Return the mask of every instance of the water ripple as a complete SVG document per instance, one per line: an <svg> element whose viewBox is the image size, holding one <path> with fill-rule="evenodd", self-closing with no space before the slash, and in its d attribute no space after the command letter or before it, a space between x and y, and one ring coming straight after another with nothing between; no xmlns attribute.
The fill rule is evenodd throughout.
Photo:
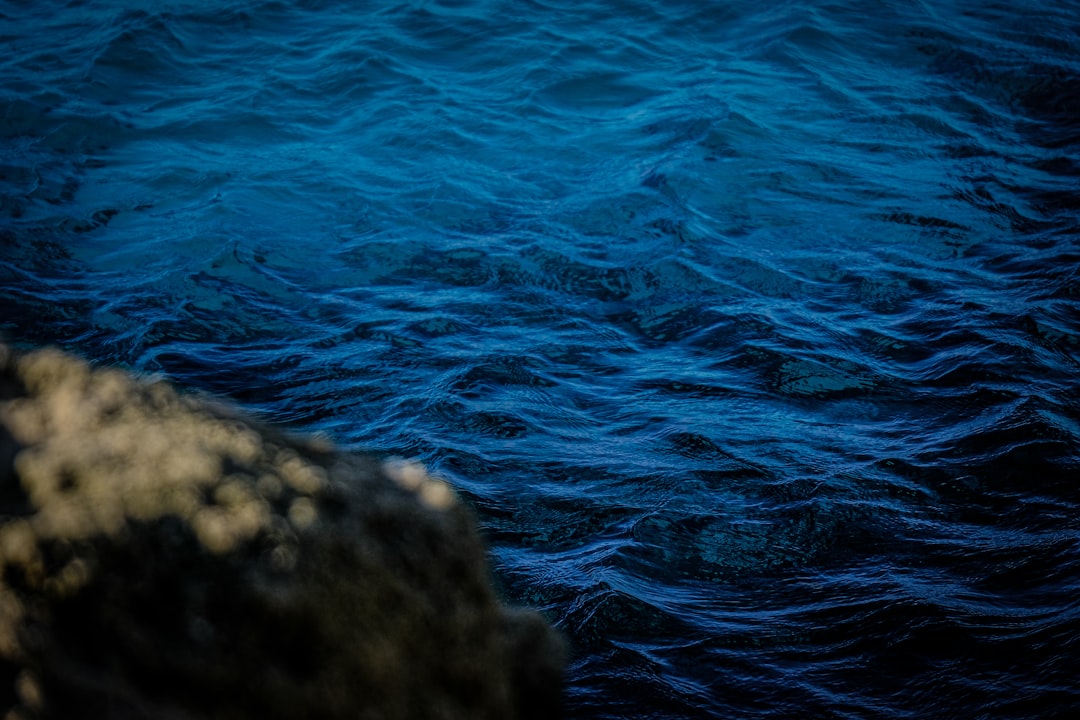
<svg viewBox="0 0 1080 720"><path fill-rule="evenodd" d="M1078 641L1080 415L1077 208L1077 39L1074 3L929 7L887 1L870 13L856 3L766 4L597 0L573 5L468 1L394 5L248 0L225 7L187 0L164 7L98 1L3 5L0 18L0 330L18 343L55 343L238 400L267 418L329 433L347 446L422 458L450 478L479 513L507 596L542 607L574 642L567 704L572 717L1071 717L1080 703L1071 672Z"/></svg>

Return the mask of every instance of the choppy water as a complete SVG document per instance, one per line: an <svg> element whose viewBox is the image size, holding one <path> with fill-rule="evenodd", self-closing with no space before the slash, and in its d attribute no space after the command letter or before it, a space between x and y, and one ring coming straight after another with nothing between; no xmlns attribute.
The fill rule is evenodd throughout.
<svg viewBox="0 0 1080 720"><path fill-rule="evenodd" d="M0 0L0 331L21 344L55 343L234 398L271 419L330 433L343 444L424 459L455 482L480 515L508 596L543 607L576 646L568 678L568 714L575 718L1073 718L1080 704L1080 6L1075 2L656 2L255 0L147 2Z"/></svg>

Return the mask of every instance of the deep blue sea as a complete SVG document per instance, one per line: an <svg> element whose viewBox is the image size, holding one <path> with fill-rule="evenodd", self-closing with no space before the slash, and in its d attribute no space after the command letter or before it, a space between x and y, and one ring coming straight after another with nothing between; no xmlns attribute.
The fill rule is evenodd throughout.
<svg viewBox="0 0 1080 720"><path fill-rule="evenodd" d="M573 643L565 701L569 718L1077 718L1080 714L1080 2L903 1L455 0L405 3L340 0L0 0L0 332L17 345L52 344L230 398L269 420L328 434L343 446L421 459L452 481L478 514L506 597L541 608Z"/></svg>

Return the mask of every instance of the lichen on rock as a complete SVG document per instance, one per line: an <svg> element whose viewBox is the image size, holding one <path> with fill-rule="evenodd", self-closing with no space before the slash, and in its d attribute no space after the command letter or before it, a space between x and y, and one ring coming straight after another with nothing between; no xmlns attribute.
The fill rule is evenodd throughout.
<svg viewBox="0 0 1080 720"><path fill-rule="evenodd" d="M116 369L97 369L56 349L19 354L0 344L0 710L12 718L517 718L558 716L562 642L539 615L502 606L492 588L484 549L470 514L448 484L413 463L391 462L338 451L324 441L300 439L250 419L224 404L178 392L165 382L141 380Z"/></svg>

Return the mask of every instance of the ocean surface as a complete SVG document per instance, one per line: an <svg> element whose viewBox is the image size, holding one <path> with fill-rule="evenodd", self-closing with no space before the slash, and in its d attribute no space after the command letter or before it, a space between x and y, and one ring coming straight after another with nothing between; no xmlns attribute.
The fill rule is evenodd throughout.
<svg viewBox="0 0 1080 720"><path fill-rule="evenodd" d="M402 3L335 0L0 0L0 333L19 346L51 344L233 399L269 420L328 434L343 446L421 459L450 480L478 513L506 597L541 608L573 643L565 703L569 718L1079 718L1080 706L1080 2L899 1L786 2L460 0Z"/></svg>

